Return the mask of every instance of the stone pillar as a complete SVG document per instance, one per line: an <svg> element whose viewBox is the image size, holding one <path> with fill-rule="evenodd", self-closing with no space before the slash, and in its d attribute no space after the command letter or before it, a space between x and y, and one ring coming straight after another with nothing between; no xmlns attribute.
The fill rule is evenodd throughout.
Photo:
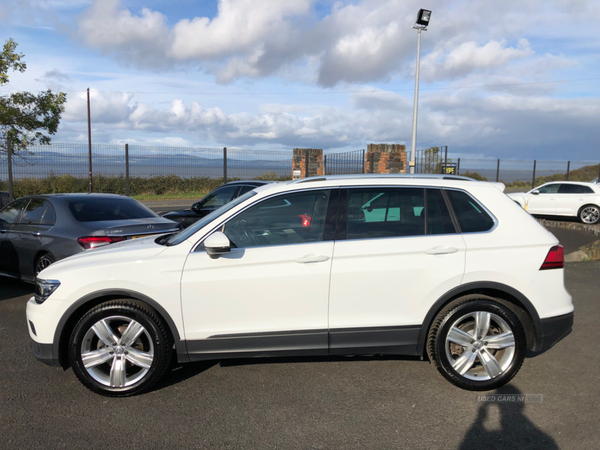
<svg viewBox="0 0 600 450"><path fill-rule="evenodd" d="M314 176L324 176L323 155L323 149L304 149L296 148L293 149L292 172L293 179L300 178L304 178Z"/></svg>
<svg viewBox="0 0 600 450"><path fill-rule="evenodd" d="M403 173L407 173L407 159L406 146L398 144L369 144L368 149L365 155L365 173L377 173L382 174Z"/></svg>

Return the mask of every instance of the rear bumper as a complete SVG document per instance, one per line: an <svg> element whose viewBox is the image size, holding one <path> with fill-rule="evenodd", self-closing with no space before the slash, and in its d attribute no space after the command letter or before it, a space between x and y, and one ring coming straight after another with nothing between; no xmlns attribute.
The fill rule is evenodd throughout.
<svg viewBox="0 0 600 450"><path fill-rule="evenodd" d="M59 359L53 357L53 344L42 344L32 340L30 346L33 355L41 362L50 366L61 367Z"/></svg>
<svg viewBox="0 0 600 450"><path fill-rule="evenodd" d="M541 337L533 350L537 352L544 352L568 335L572 330L574 319L574 313L572 312L568 314L541 319Z"/></svg>

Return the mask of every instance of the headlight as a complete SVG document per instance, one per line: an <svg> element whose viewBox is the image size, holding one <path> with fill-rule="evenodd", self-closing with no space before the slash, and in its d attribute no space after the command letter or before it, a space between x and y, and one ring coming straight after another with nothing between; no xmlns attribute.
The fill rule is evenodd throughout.
<svg viewBox="0 0 600 450"><path fill-rule="evenodd" d="M60 285L60 282L57 280L47 280L37 279L36 282L35 295L34 293L35 300L38 304L42 304Z"/></svg>

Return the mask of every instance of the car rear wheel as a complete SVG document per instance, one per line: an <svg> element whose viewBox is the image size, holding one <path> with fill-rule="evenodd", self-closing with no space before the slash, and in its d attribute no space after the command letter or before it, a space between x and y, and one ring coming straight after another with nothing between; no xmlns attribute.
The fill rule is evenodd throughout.
<svg viewBox="0 0 600 450"><path fill-rule="evenodd" d="M516 315L507 307L494 299L483 295L469 295L452 302L438 314L428 334L427 347L428 356L443 376L455 385L463 389L479 391L496 389L506 384L516 375L524 360L526 349L526 339L523 327Z"/></svg>
<svg viewBox="0 0 600 450"><path fill-rule="evenodd" d="M581 222L588 224L595 224L599 222L600 218L600 208L595 205L584 205L580 210L578 215Z"/></svg>
<svg viewBox="0 0 600 450"><path fill-rule="evenodd" d="M163 322L153 309L141 302L126 299L106 302L95 307L82 317L73 330L69 343L69 354L71 365L76 375L83 384L92 391L106 396L121 397L137 394L148 390L161 378L168 368L171 360L173 343L169 333Z"/></svg>
<svg viewBox="0 0 600 450"><path fill-rule="evenodd" d="M47 253L42 255L36 260L35 265L35 274L36 276L43 270L52 264L57 261L56 260L51 253Z"/></svg>

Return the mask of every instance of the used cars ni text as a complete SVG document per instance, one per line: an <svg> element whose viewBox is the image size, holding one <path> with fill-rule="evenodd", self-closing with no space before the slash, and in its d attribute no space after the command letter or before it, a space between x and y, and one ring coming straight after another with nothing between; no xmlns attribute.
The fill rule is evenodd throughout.
<svg viewBox="0 0 600 450"><path fill-rule="evenodd" d="M472 390L494 390L513 378L523 363L527 349L542 352L571 332L574 307L564 285L563 251L556 238L503 193L504 185L444 177L345 176L315 178L262 186L239 197L179 233L118 243L57 262L39 274L35 296L27 303L27 318L34 356L47 364L71 366L78 379L92 391L109 396L126 396L146 391L164 375L174 354L180 362L228 358L269 356L390 354L428 357L447 380L461 388Z"/></svg>

